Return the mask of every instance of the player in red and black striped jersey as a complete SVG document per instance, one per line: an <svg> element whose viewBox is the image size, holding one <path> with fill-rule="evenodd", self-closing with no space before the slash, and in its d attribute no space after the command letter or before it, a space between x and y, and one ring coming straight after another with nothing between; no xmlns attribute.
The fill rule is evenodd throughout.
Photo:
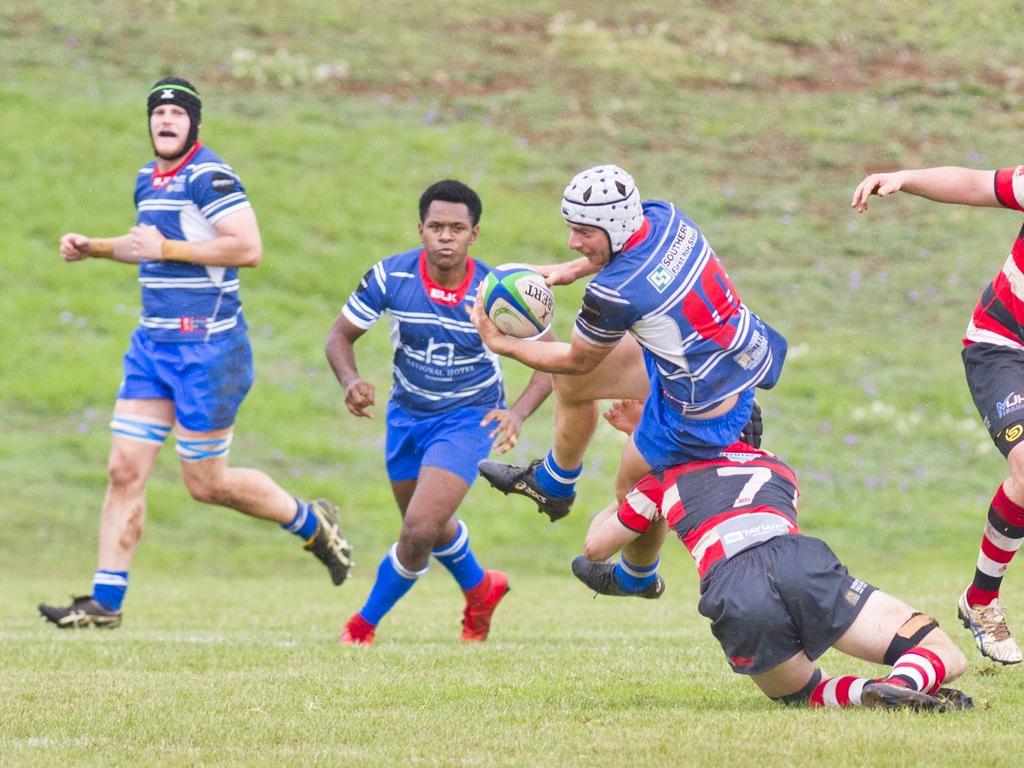
<svg viewBox="0 0 1024 768"><path fill-rule="evenodd" d="M986 287L967 327L962 354L970 393L995 444L1009 463L1009 475L996 491L988 512L973 580L958 599L958 613L965 626L973 632L980 653L1002 664L1015 664L1024 660L1024 653L1008 629L1005 611L999 601L1000 584L1010 562L1024 541L1024 335L1024 227L1017 234L1009 254L993 281ZM940 202L985 207L1003 207L1024 212L1024 165L991 171L952 167L906 170L868 175L856 188L851 205L863 213L872 194L885 196L902 191Z"/></svg>
<svg viewBox="0 0 1024 768"><path fill-rule="evenodd" d="M943 687L943 683L960 675L966 667L964 655L933 619L848 573L824 542L801 534L796 522L798 490L795 472L778 457L738 441L713 458L688 462L646 475L627 494L621 504L609 506L593 520L582 555L572 563L576 577L600 593L615 564L603 561L664 519L693 556L701 578L699 611L707 618L734 672L750 676L764 693L777 701L823 706L853 706L944 710L969 708L973 702L961 692ZM852 676L826 677L814 661L831 647L868 661L893 665L889 675L876 679ZM639 419L639 403L617 403L605 418L628 433Z"/></svg>

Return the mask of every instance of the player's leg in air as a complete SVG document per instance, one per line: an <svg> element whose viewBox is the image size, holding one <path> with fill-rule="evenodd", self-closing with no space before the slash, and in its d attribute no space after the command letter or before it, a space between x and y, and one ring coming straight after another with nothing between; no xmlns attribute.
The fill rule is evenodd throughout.
<svg viewBox="0 0 1024 768"><path fill-rule="evenodd" d="M175 392L177 451L180 458L183 478L193 498L203 502L228 507L255 517L275 522L302 541L304 547L326 566L335 586L344 581L351 566L351 549L340 528L337 508L325 500L308 502L289 494L264 472L253 469L229 467L228 460L235 418L253 382L252 350L245 336L240 335L193 350L183 350L173 369L164 374L172 383Z"/></svg>
<svg viewBox="0 0 1024 768"><path fill-rule="evenodd" d="M1024 368L1024 353L1016 348L977 343L966 346L962 353L968 385L975 403L987 426L994 442L1008 462L1010 474L997 490L988 509L973 580L958 599L958 615L964 626L970 630L981 653L994 661L1004 664L1021 663L1024 654L1008 628L1006 614L999 597L1003 577L1024 540L1024 402L1019 395Z"/></svg>
<svg viewBox="0 0 1024 768"><path fill-rule="evenodd" d="M596 429L599 417L598 400L627 398L644 400L650 389L649 375L645 367L640 345L627 334L593 371L585 375L554 375L555 402L552 447L544 458L533 461L526 467L511 465L491 460L481 461L479 472L494 487L506 494L512 493L525 496L537 503L539 511L555 521L568 514L575 499L575 484L582 472L584 455Z"/></svg>
<svg viewBox="0 0 1024 768"><path fill-rule="evenodd" d="M62 628L100 627L113 628L119 626L122 616L122 603L127 589L130 566L142 534L146 511L146 485L161 447L171 430L174 419L174 404L168 399L120 399L116 401L112 423L112 440L108 463L108 484L101 511L97 569L94 574L91 594L74 597L70 605L39 605L40 615Z"/></svg>
<svg viewBox="0 0 1024 768"><path fill-rule="evenodd" d="M309 551L327 567L333 584L339 585L345 580L352 564L351 549L340 528L338 510L334 505L322 499L307 502L288 493L263 471L229 466L228 457L234 428L202 432L192 431L179 427L176 434L183 479L192 497L198 501L231 508L257 518L275 522L301 540L305 549Z"/></svg>
<svg viewBox="0 0 1024 768"><path fill-rule="evenodd" d="M862 611L832 647L866 661L892 666L887 674L876 679L848 675L829 677L802 650L768 671L753 676L754 681L764 693L773 699L787 704L807 704L812 707L862 707L943 711L972 708L972 699L962 692L944 685L962 674L966 668L966 659L961 651L930 616L916 612L901 600L876 590L868 595Z"/></svg>
<svg viewBox="0 0 1024 768"><path fill-rule="evenodd" d="M375 581L363 607L349 619L338 641L345 645L371 645L379 622L427 571L431 555L441 562L455 580L465 597L461 638L468 643L487 639L494 610L509 590L507 574L497 570L486 570L479 564L472 549L467 526L455 514L476 476L476 463L491 450L490 429L479 426L488 409L464 408L431 417L411 417L392 401L388 411L386 462L395 498L403 519L400 535L379 564Z"/></svg>

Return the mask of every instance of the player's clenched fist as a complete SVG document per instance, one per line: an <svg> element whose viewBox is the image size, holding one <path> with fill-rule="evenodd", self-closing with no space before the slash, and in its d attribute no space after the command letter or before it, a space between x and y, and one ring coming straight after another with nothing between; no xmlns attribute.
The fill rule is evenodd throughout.
<svg viewBox="0 0 1024 768"><path fill-rule="evenodd" d="M77 233L67 233L60 239L60 252L64 261L69 262L81 260L89 257L90 253L90 238Z"/></svg>

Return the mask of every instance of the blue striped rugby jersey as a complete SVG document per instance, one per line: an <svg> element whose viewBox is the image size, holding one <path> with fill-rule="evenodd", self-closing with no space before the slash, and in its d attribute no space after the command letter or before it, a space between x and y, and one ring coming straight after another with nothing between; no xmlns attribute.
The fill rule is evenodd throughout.
<svg viewBox="0 0 1024 768"><path fill-rule="evenodd" d="M188 263L143 260L139 270L142 299L140 325L151 339L158 342L204 342L215 336L244 332L246 328L241 306L237 268L206 266ZM155 225L168 240L204 241L219 236L213 225L225 216L251 206L238 175L207 147L198 143L178 165L165 174L157 174L154 160L138 171L135 192L138 225Z"/></svg>
<svg viewBox="0 0 1024 768"><path fill-rule="evenodd" d="M643 202L644 225L588 284L574 330L590 343L600 346L614 346L628 330L655 359L658 382L668 401L676 404L682 413L695 414L710 410L727 398L758 385L767 389L777 382L786 352L786 340L744 305L709 243L694 222L669 202L651 200Z"/></svg>
<svg viewBox="0 0 1024 768"><path fill-rule="evenodd" d="M491 270L481 261L468 258L466 279L454 290L434 284L427 273L425 252L420 248L391 256L376 263L365 275L342 309L343 316L365 331L386 313L390 322L390 338L394 349L392 398L407 411L433 414L468 406L492 408L504 407L503 379L498 356L485 347L469 318L479 284Z"/></svg>

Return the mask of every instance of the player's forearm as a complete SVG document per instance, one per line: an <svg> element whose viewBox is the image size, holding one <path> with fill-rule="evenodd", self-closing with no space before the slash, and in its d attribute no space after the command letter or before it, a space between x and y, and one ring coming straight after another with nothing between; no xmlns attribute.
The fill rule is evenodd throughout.
<svg viewBox="0 0 1024 768"><path fill-rule="evenodd" d="M904 171L904 178L900 188L902 191L939 202L965 205L997 207L1000 205L995 196L994 185L994 171L969 169L961 167L937 167Z"/></svg>
<svg viewBox="0 0 1024 768"><path fill-rule="evenodd" d="M329 364L338 382L346 392L357 381L361 378L357 368L353 344L335 327L329 332L325 344L325 354Z"/></svg>
<svg viewBox="0 0 1024 768"><path fill-rule="evenodd" d="M537 371L554 374L576 375L589 372L593 368L586 359L576 354L571 344L554 341L531 341L504 336L502 345L493 351L516 360Z"/></svg>
<svg viewBox="0 0 1024 768"><path fill-rule="evenodd" d="M234 235L223 235L204 241L183 241L166 239L161 243L159 260L178 261L210 266L231 267L256 267L262 258L262 246L259 239L242 238Z"/></svg>
<svg viewBox="0 0 1024 768"><path fill-rule="evenodd" d="M138 264L140 259L132 254L130 234L111 238L91 238L90 243L89 254L90 258L104 258L123 263Z"/></svg>
<svg viewBox="0 0 1024 768"><path fill-rule="evenodd" d="M553 389L553 378L551 374L535 370L526 387L510 408L520 419L524 420L531 416L550 394Z"/></svg>
<svg viewBox="0 0 1024 768"><path fill-rule="evenodd" d="M592 521L584 543L584 556L593 561L605 560L618 552L629 543L637 538L640 534L627 528L620 523L617 516L618 506L615 502L596 514Z"/></svg>

